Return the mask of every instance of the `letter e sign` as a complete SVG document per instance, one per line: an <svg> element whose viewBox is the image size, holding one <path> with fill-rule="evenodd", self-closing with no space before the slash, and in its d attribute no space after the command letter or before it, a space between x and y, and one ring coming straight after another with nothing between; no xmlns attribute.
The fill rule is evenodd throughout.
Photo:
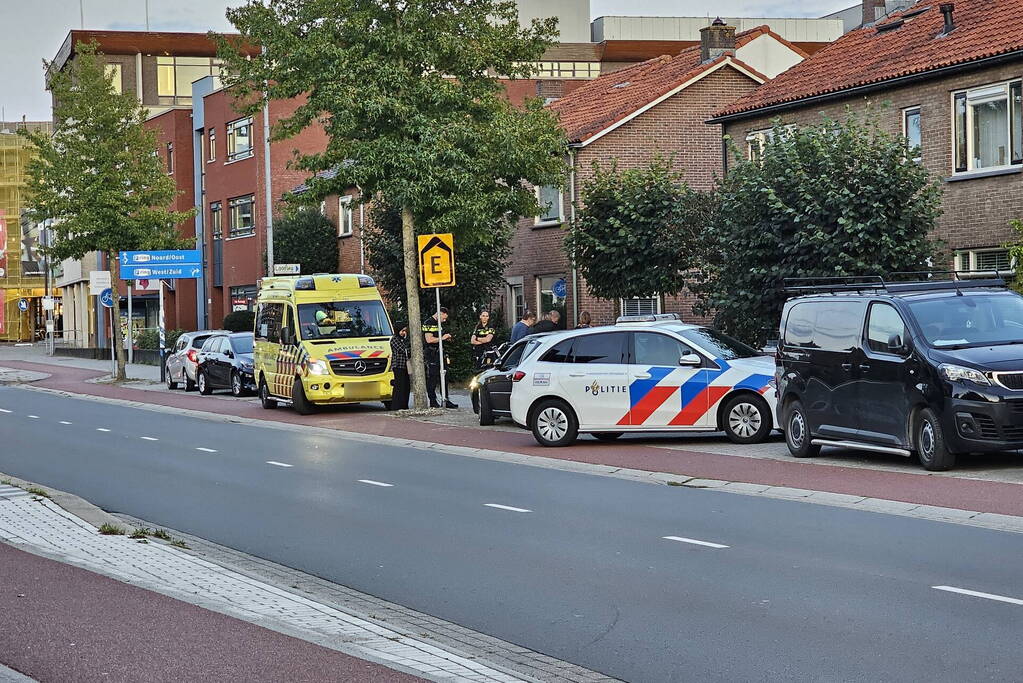
<svg viewBox="0 0 1023 683"><path fill-rule="evenodd" d="M432 234L418 236L418 248L420 279L420 285L424 288L449 287L455 285L455 270L453 240L453 234Z"/></svg>

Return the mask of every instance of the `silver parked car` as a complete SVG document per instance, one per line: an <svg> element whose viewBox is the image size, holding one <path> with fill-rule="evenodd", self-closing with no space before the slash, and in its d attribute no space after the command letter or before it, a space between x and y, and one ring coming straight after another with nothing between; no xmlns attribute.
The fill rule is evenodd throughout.
<svg viewBox="0 0 1023 683"><path fill-rule="evenodd" d="M172 390L177 389L179 384L184 384L185 391L192 391L196 389L198 355L205 341L210 337L217 334L228 334L227 330L203 330L205 331L185 332L180 336L172 349L168 350L166 361L166 381L168 389Z"/></svg>

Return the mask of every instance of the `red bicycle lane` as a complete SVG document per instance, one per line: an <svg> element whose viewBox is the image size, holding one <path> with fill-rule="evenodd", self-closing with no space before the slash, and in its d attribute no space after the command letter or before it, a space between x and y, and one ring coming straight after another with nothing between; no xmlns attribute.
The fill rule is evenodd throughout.
<svg viewBox="0 0 1023 683"><path fill-rule="evenodd" d="M695 477L773 486L781 486L1023 517L1023 485L953 476L939 476L813 463L809 461L785 461L664 448L631 441L580 443L566 448L550 449L537 446L528 433L444 425L412 419L399 419L388 415L342 410L302 416L286 408L268 412L252 402L231 401L178 392L154 391L88 381L106 375L99 371L18 361L3 361L3 366L50 374L33 385L72 393L231 416L448 445L508 452L516 454Z"/></svg>

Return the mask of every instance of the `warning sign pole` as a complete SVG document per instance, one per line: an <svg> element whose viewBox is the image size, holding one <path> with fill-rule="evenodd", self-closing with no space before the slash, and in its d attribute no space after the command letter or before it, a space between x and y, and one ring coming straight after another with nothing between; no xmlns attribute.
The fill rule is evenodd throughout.
<svg viewBox="0 0 1023 683"><path fill-rule="evenodd" d="M441 397L441 405L447 405L448 395L446 381L446 362L444 350L440 292L441 287L455 286L455 269L453 235L449 234L418 235L420 283L422 288L434 288L436 297L436 313L438 344Z"/></svg>

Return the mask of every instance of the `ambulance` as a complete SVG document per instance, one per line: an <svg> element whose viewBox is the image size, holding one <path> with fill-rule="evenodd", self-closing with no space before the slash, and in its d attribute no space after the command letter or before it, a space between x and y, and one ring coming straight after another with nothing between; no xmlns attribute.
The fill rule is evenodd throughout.
<svg viewBox="0 0 1023 683"><path fill-rule="evenodd" d="M290 403L299 414L309 414L319 405L381 401L388 407L392 394L393 375L390 365L390 341L392 326L382 299L373 279L362 274L318 274L309 276L269 277L261 280L256 309L254 336L254 376L260 400L264 409L276 408L280 403Z"/></svg>

